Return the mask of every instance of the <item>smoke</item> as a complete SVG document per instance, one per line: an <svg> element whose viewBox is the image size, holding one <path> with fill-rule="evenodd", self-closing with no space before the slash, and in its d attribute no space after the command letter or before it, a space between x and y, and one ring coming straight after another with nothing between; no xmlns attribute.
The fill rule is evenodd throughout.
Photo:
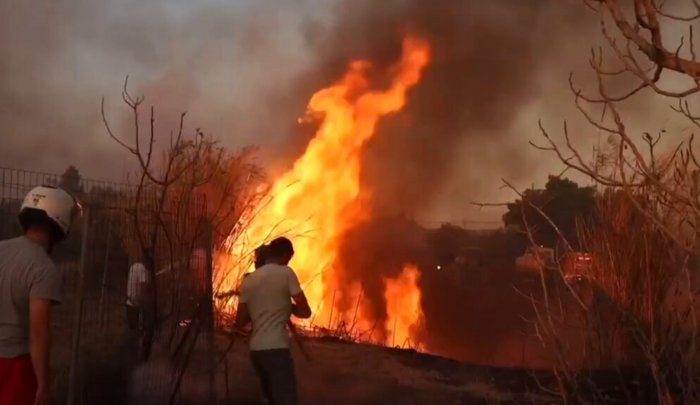
<svg viewBox="0 0 700 405"><path fill-rule="evenodd" d="M152 7L140 7L146 14L140 16L112 10L110 5L81 0L72 0L64 2L26 2L11 0L0 3L0 13L3 17L3 23L0 27L0 51L4 55L0 68L0 137L4 144L0 151L0 164L34 170L62 170L72 163L82 168L96 169L100 174L115 170L114 166L100 170L101 162L111 161L105 157L115 157L110 152L103 133L93 136L100 128L99 101L104 85L116 85L123 80L124 73L120 73L116 81L108 78L101 85L97 82L117 70L128 72L128 65L152 64L157 59L148 32L160 30L167 32L157 19L147 25L145 16L154 11ZM124 4L124 10L130 10L129 4ZM129 24L117 24L122 19Z"/></svg>
<svg viewBox="0 0 700 405"><path fill-rule="evenodd" d="M338 6L334 23L328 27L309 26L308 40L315 57L310 69L301 76L298 94L307 94L340 76L350 60L360 58L371 61L374 67L372 80L379 89L387 82L386 68L400 56L401 37L410 34L426 38L432 46L433 59L420 82L411 93L403 111L382 121L374 138L365 147L362 168L362 186L372 192L374 219L350 231L345 235L340 257L340 285L362 284L370 316L383 322L387 317L382 284L382 277L395 277L407 262L430 263L432 254L428 248L424 231L409 221L381 221L382 217L405 214L409 217L422 215L443 199L445 188L455 177L464 180L462 186L474 194L486 187L497 188L498 177L520 180L531 177L534 162L526 152L527 140L517 143L515 125L529 106L543 97L546 81L552 75L567 77L559 63L562 52L598 28L581 17L583 6L580 2L541 0L444 1L430 2L420 0L356 1L344 1ZM468 298L449 281L422 277L422 294L430 349L474 360L476 346L480 355L497 349L501 338L520 327L518 311L523 305L511 291L472 292ZM310 134L301 132L291 145L291 155L297 155ZM348 311L354 303L341 301L339 310ZM467 170L476 171L470 178L460 172ZM463 198L455 203L464 206L468 202Z"/></svg>
<svg viewBox="0 0 700 405"><path fill-rule="evenodd" d="M134 96L145 95L144 116L151 105L155 107L158 144L166 144L171 130L176 129L180 112L187 111L186 134L191 135L197 126L221 139L224 145L233 148L260 142L263 150L274 148L274 142L284 138L288 124L303 107L303 103L294 106L271 99L271 94L279 92L306 61L304 46L298 33L302 14L322 14L324 8L307 6L308 1L259 2L243 1L233 3L208 0L202 2L113 0L94 2L81 0L25 2L18 0L3 0L0 5L3 22L0 26L0 51L3 55L0 70L0 165L60 173L70 164L76 165L84 177L121 181L124 173L135 169L135 161L107 136L100 117L100 100L104 95L110 123L125 137L131 139L128 111L120 98L125 77L129 75L130 90Z"/></svg>
<svg viewBox="0 0 700 405"><path fill-rule="evenodd" d="M529 174L521 168L533 166L528 155L512 147L512 126L530 103L542 97L542 79L567 66L559 68L559 56L565 48L596 29L595 24L585 24L581 14L583 6L580 2L545 0L523 2L511 0L483 1L442 1L434 2L395 0L379 1L345 1L338 6L336 21L326 29L315 26L308 29L307 39L316 56L312 67L301 80L297 94L307 94L339 77L350 59L369 59L375 65L377 87L386 79L385 68L400 56L401 36L408 34L419 35L431 42L434 57L421 82L411 94L409 103L402 112L386 120L367 148L363 166L363 183L374 191L378 209L391 212L399 210L416 215L430 208L448 181L466 167L517 180ZM294 146L292 155L298 155L298 148L307 142L305 133ZM478 161L482 167L465 166L465 161Z"/></svg>
<svg viewBox="0 0 700 405"><path fill-rule="evenodd" d="M364 315L372 319L385 320L387 316L384 295L384 287L382 277L396 278L401 272L405 263L421 263L425 261L429 251L424 230L414 223L404 218L378 218L378 219L362 224L349 231L344 238L344 242L339 253L344 268L351 271L337 273L339 285L346 286L353 282L360 281L365 299ZM357 297L345 294L337 299L336 304L341 312L352 311L356 304Z"/></svg>
<svg viewBox="0 0 700 405"><path fill-rule="evenodd" d="M58 172L74 163L85 177L114 179L130 168L128 157L106 136L99 113L100 97L107 96L107 113L117 122L126 122L119 93L125 76L129 73L132 93L146 95L146 106L156 105L157 129L166 138L182 110L188 112L187 131L200 126L230 147L259 142L267 156L266 165L296 159L314 131L295 126L311 94L339 78L350 59L365 58L374 62L375 84L380 88L387 76L384 68L397 59L403 34L421 35L432 43L434 58L421 83L411 92L406 109L381 123L378 134L366 147L362 176L363 187L373 190L376 217L402 212L412 216L438 211L469 214L468 200L497 190L499 177L522 181L550 171L526 144L535 131L537 114L564 118L559 105L572 102L565 82L573 63L585 67L586 50L598 29L594 15L585 12L581 0L341 0L322 6L311 0L221 2L214 0L196 2L127 0L39 2L4 0L0 4L0 54L0 165ZM405 261L428 260L430 254L416 225L390 225L380 221L356 228L347 235L341 256L346 271L339 276L346 281L361 281L376 317L385 317L380 277L397 275ZM445 298L445 286L425 282L425 310L434 336L451 336L450 344L478 335L480 344L495 340L495 334L474 329L454 335L438 314L460 300L456 292ZM496 317L478 317L475 311L461 311L454 322L500 322ZM533 109L543 109L531 118L525 117ZM477 300L470 302L475 309L484 302Z"/></svg>

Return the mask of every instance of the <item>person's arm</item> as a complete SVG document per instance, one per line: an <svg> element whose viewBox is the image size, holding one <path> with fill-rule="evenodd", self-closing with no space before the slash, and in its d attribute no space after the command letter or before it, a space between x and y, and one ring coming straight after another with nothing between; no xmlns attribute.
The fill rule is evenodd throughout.
<svg viewBox="0 0 700 405"><path fill-rule="evenodd" d="M234 325L235 329L241 330L247 326L252 321L248 307L248 289L245 282L245 277L239 289L239 297Z"/></svg>
<svg viewBox="0 0 700 405"><path fill-rule="evenodd" d="M292 306L292 314L296 317L302 319L307 319L311 317L312 313L310 306L305 295L303 291L291 297L294 301L294 303Z"/></svg>
<svg viewBox="0 0 700 405"><path fill-rule="evenodd" d="M250 313L249 312L247 303L243 302L239 302L236 315L234 327L237 329L242 329L246 327L251 321Z"/></svg>
<svg viewBox="0 0 700 405"><path fill-rule="evenodd" d="M30 355L37 381L37 404L41 404L46 403L50 387L49 372L50 347L51 301L46 299L31 299L30 304Z"/></svg>
<svg viewBox="0 0 700 405"><path fill-rule="evenodd" d="M63 273L52 265L32 267L30 274L31 281L29 295L29 346L31 359L37 381L37 394L34 405L42 405L48 403L48 395L50 388L50 380L51 312L53 304L60 303L63 278Z"/></svg>
<svg viewBox="0 0 700 405"><path fill-rule="evenodd" d="M288 282L290 297L291 295L293 301L292 308L292 314L296 317L302 319L311 318L312 312L307 299L300 285L298 278L292 269L290 267L288 275Z"/></svg>
<svg viewBox="0 0 700 405"><path fill-rule="evenodd" d="M149 282L150 276L148 273L148 269L144 266L138 268L136 274L135 281L137 285L136 291L137 295L137 301L142 308L143 309L148 308L150 303L149 299L150 289L151 287Z"/></svg>

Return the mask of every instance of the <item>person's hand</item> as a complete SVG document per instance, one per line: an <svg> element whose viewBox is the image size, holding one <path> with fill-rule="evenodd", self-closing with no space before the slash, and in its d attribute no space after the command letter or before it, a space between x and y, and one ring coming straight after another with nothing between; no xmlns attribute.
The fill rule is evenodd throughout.
<svg viewBox="0 0 700 405"><path fill-rule="evenodd" d="M244 337L249 337L252 332L252 327L251 329L250 325L247 325L242 327L238 326L234 326L233 330L232 332L236 335L238 335Z"/></svg>
<svg viewBox="0 0 700 405"><path fill-rule="evenodd" d="M38 387L37 390L34 403L33 405L48 405L49 403L49 394L48 390L44 387Z"/></svg>

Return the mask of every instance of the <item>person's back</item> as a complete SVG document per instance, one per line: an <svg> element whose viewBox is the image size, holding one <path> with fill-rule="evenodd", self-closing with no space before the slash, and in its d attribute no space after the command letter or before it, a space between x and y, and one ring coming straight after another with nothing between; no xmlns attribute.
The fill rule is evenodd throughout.
<svg viewBox="0 0 700 405"><path fill-rule="evenodd" d="M39 298L48 299L54 302L59 302L62 282L62 276L44 249L39 245L22 236L17 238L0 241L0 358L12 358L29 353L29 303L31 298Z"/></svg>
<svg viewBox="0 0 700 405"><path fill-rule="evenodd" d="M140 262L136 262L129 268L127 280L127 305L140 308L146 305L145 299L147 291L147 285L149 281L149 275L146 266Z"/></svg>
<svg viewBox="0 0 700 405"><path fill-rule="evenodd" d="M52 307L60 298L63 276L49 257L54 247L68 236L72 225L80 210L80 206L76 199L65 191L53 186L38 186L29 191L21 205L17 218L25 234L21 237L0 242L0 405L43 405L48 403L51 379L50 365L51 336L50 332Z"/></svg>
<svg viewBox="0 0 700 405"><path fill-rule="evenodd" d="M286 328L292 314L300 318L310 318L311 310L294 271L288 265L294 253L291 241L285 238L277 238L268 245L264 245L256 249L255 272L245 275L241 285L236 321L236 327L243 327L250 322L252 326L252 334L250 340L251 360L260 380L265 396L272 405L297 405L296 378L289 343L288 333Z"/></svg>
<svg viewBox="0 0 700 405"><path fill-rule="evenodd" d="M251 350L264 350L289 348L289 341L286 326L292 313L292 297L300 293L301 289L293 270L287 266L273 263L269 263L261 267L254 272L246 276L241 287L242 299L247 303L253 327L250 343Z"/></svg>

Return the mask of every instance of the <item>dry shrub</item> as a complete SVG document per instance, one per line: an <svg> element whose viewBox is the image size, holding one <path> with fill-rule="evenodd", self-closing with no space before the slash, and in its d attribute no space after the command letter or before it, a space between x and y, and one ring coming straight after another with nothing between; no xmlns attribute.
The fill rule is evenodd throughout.
<svg viewBox="0 0 700 405"><path fill-rule="evenodd" d="M621 369L629 366L649 378L639 382L638 389L651 388L635 401L624 395L628 403L648 402L654 397L658 403L700 403L697 344L698 242L700 219L700 165L692 135L687 139L681 134L671 134L663 128L656 134L634 132L627 124L620 105L643 94L655 94L672 102L672 107L691 128L700 128L700 117L695 110L693 95L700 93L700 66L693 38L693 27L700 18L700 4L693 0L682 2L658 2L650 0L581 0L600 17L601 32L607 44L605 53L600 47L592 50L589 62L598 82L593 94L577 87L573 79L569 81L577 107L588 123L609 140L609 150L597 150L594 163L589 163L573 143L566 124L564 128L564 143L556 142L542 125L541 130L547 144L538 148L554 153L566 167L587 176L605 189L599 195L601 221L580 227L584 244L594 258L590 272L581 282L564 284L566 290L587 323L586 336L615 336L616 344L606 346L594 339L589 346L599 344L609 355L594 366ZM573 402L605 402L600 379L588 383L589 395L582 395L580 370L572 367L567 356L567 341L551 320L550 285L545 285L544 312L538 312L538 325L543 325L543 340L558 356L556 371L560 381L559 391L565 400ZM624 82L630 78L637 82L625 91L613 93L611 81ZM679 79L675 86L661 78L670 73ZM684 31L690 34L672 40L667 37ZM671 49L666 48L670 43L681 44Z"/></svg>
<svg viewBox="0 0 700 405"><path fill-rule="evenodd" d="M543 282L544 290L543 299L536 302L537 314L536 326L540 339L553 358L555 372L559 378L559 394L573 402L605 402L613 383L596 376L596 370L615 370L620 383L628 385L633 378L649 378L634 389L638 391L628 398L628 404L649 395L655 395L660 403L694 403L700 400L699 377L700 358L697 351L697 294L692 288L692 276L697 270L691 254L656 224L661 220L669 224L678 222L676 213L663 216L666 211L653 189L640 188L632 192L608 189L598 195L598 222L579 224L581 245L593 256L592 265L577 277L561 277ZM654 221L649 219L649 212L654 212Z"/></svg>

